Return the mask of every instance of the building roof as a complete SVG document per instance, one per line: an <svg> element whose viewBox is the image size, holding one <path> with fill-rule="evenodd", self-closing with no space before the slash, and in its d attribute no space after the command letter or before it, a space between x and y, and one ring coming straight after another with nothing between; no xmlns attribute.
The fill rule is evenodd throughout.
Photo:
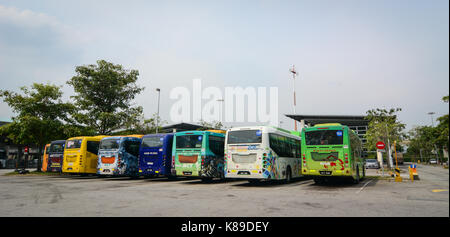
<svg viewBox="0 0 450 237"><path fill-rule="evenodd" d="M326 123L340 123L344 125L351 126L367 126L369 121L365 119L365 116L361 115L284 115L297 121L305 120L305 124L310 124L313 126L317 124Z"/></svg>
<svg viewBox="0 0 450 237"><path fill-rule="evenodd" d="M173 132L173 129L176 129L177 132L185 131L189 131L201 129L213 129L211 128L207 128L203 126L194 124L184 123L179 123L177 124L170 125L164 126L162 128L162 132L169 133Z"/></svg>

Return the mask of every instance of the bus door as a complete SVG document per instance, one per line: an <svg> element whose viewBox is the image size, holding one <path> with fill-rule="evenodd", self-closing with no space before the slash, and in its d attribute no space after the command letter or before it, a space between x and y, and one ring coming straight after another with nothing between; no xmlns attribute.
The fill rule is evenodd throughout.
<svg viewBox="0 0 450 237"><path fill-rule="evenodd" d="M86 156L84 165L85 171L85 173L91 173L95 174L97 171L98 159L99 141L93 141L88 139L86 142L86 150L81 154Z"/></svg>

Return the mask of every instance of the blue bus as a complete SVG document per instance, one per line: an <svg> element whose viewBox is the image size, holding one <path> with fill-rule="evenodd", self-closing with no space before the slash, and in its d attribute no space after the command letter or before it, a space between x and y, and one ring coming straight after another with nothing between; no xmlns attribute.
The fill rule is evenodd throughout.
<svg viewBox="0 0 450 237"><path fill-rule="evenodd" d="M144 176L151 177L157 175L162 175L172 177L171 171L172 165L172 153L173 133L166 134L151 134L143 136L142 142L140 147L139 162L139 173Z"/></svg>
<svg viewBox="0 0 450 237"><path fill-rule="evenodd" d="M128 136L118 136L114 137L106 137L102 139L99 146L98 155L97 175L114 176L125 176L138 177L138 163L139 149L142 139L138 137Z"/></svg>

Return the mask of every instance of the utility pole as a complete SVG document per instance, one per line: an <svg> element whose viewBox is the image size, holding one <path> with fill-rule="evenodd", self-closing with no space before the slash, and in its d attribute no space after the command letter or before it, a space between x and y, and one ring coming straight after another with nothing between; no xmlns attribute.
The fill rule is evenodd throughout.
<svg viewBox="0 0 450 237"><path fill-rule="evenodd" d="M393 168L393 162L391 153L391 149L389 135L387 127L387 124L385 124L386 134L388 145L388 157L387 161L389 162L390 168Z"/></svg>
<svg viewBox="0 0 450 237"><path fill-rule="evenodd" d="M159 121L159 115L160 99L160 89L158 88L156 88L156 90L158 93L158 104L157 111L156 126L156 134L158 133Z"/></svg>
<svg viewBox="0 0 450 237"><path fill-rule="evenodd" d="M296 113L296 98L295 85L295 81L297 74L296 70L295 69L295 65L293 65L291 69L290 70L290 71L293 75L293 97L294 101L293 106L293 112L295 116ZM299 130L297 128L297 122L294 118L294 125L295 131Z"/></svg>
<svg viewBox="0 0 450 237"><path fill-rule="evenodd" d="M437 148L436 144L433 144L434 146L436 156L436 160L438 163L439 164L441 163L439 159L439 154L438 156L439 150ZM434 112L428 112L429 116L430 114L432 124L431 125L433 128L434 126L434 122L433 115L436 113Z"/></svg>

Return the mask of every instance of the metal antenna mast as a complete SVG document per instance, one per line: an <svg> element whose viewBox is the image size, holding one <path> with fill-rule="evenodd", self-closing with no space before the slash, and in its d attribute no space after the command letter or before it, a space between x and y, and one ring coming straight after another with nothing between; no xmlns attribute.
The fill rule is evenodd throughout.
<svg viewBox="0 0 450 237"><path fill-rule="evenodd" d="M290 70L290 71L293 75L293 100L294 98L293 108L294 116L296 113L296 98L295 85L295 81L297 74L296 70L295 69L295 65L294 64ZM297 128L297 122L294 118L294 123L295 131L299 130Z"/></svg>

